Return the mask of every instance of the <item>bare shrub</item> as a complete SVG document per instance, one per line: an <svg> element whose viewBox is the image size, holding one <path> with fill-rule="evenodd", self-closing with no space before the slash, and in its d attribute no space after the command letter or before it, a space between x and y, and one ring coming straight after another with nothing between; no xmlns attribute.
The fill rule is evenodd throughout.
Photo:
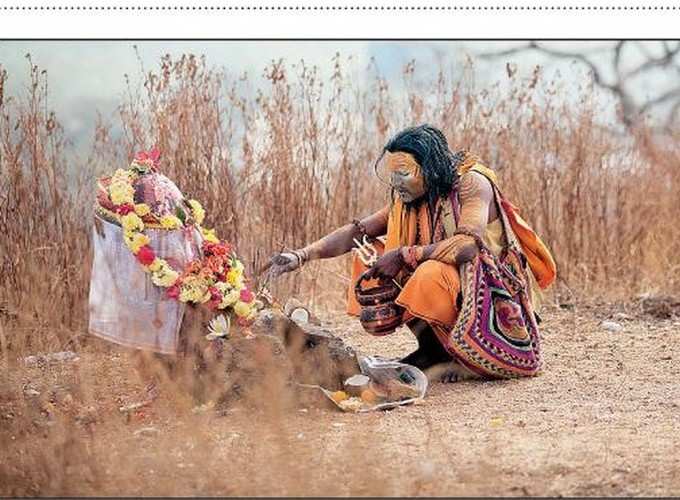
<svg viewBox="0 0 680 500"><path fill-rule="evenodd" d="M202 200L208 212L208 225L214 225L221 236L234 243L252 274L274 251L298 247L357 217L372 212L388 201L388 195L371 174L371 164L388 136L404 126L427 121L443 128L453 148L471 148L500 173L502 189L553 248L559 268L558 290L567 289L578 296L626 297L644 290L677 290L678 228L665 222L678 216L677 132L662 136L643 123L631 133L597 119L601 111L591 88L584 88L578 105L567 105L559 98L560 82L543 81L539 68L528 81L510 75L506 86L475 91L465 71L454 80L442 70L435 80L420 79L414 61L403 69L403 89L395 90L372 64L366 70L368 84L355 81L339 54L334 60L332 76L324 77L312 66L274 61L265 67L261 80L236 76L210 66L204 58L188 54L176 59L165 55L157 68L143 73L143 85L130 87L119 107L120 137L111 133L112 124L99 121L89 157L75 158L56 116L49 110L46 75L30 62L31 87L19 95L7 95L4 70L0 80L0 201L1 259L0 320L14 332L2 340L8 347L18 339L35 349L41 343L62 344L85 329L90 251L90 208L95 177L127 163L135 151L157 145L163 152L163 170L189 196ZM316 307L341 308L347 285L347 258L312 265L275 285L276 295L301 294Z"/></svg>

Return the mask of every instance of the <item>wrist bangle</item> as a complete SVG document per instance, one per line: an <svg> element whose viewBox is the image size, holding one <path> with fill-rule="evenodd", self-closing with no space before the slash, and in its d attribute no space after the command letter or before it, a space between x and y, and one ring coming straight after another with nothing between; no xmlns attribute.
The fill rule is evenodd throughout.
<svg viewBox="0 0 680 500"><path fill-rule="evenodd" d="M297 250L293 251L293 253L298 259L299 263L299 267L303 266L309 259L309 253L308 251L304 249L299 249L301 250Z"/></svg>
<svg viewBox="0 0 680 500"><path fill-rule="evenodd" d="M362 222L357 219L352 219L352 223L360 232L362 237L364 236L368 236L365 227Z"/></svg>

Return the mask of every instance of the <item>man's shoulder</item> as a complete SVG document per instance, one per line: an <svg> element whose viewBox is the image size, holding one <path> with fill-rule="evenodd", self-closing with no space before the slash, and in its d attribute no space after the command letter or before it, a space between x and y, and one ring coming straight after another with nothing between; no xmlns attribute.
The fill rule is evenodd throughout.
<svg viewBox="0 0 680 500"><path fill-rule="evenodd" d="M492 183L496 182L496 174L494 170L487 166L487 165L478 154L463 150L454 155L456 168L458 175L462 176L472 171L476 171L491 181Z"/></svg>
<svg viewBox="0 0 680 500"><path fill-rule="evenodd" d="M493 194L493 188L491 180L487 178L484 174L474 170L471 170L460 176L459 180L461 200L469 199L475 197L480 197L488 200Z"/></svg>

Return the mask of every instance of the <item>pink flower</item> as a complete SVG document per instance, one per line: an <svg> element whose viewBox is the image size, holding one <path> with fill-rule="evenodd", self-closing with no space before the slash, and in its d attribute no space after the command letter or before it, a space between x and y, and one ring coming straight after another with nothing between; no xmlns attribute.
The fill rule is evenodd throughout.
<svg viewBox="0 0 680 500"><path fill-rule="evenodd" d="M168 288L166 294L169 298L176 299L179 297L180 293L180 289L179 285L175 284Z"/></svg>
<svg viewBox="0 0 680 500"><path fill-rule="evenodd" d="M240 300L245 303L249 303L253 301L254 299L254 295L251 291L246 288L243 288L240 292Z"/></svg>
<svg viewBox="0 0 680 500"><path fill-rule="evenodd" d="M140 163L145 163L149 164L153 166L153 168L157 168L159 164L160 155L160 151L154 146L150 151L145 151L139 152L135 155L134 160Z"/></svg>
<svg viewBox="0 0 680 500"><path fill-rule="evenodd" d="M223 297L221 293L217 288L213 287L209 287L209 291L211 295L211 300L210 298L209 306L214 309L217 308L222 301Z"/></svg>
<svg viewBox="0 0 680 500"><path fill-rule="evenodd" d="M155 254L152 248L148 245L143 245L139 250L136 255L139 262L143 265L147 266L151 264L155 259Z"/></svg>
<svg viewBox="0 0 680 500"><path fill-rule="evenodd" d="M128 203L122 205L120 205L115 208L116 213L120 215L126 215L130 213L135 211L134 206Z"/></svg>

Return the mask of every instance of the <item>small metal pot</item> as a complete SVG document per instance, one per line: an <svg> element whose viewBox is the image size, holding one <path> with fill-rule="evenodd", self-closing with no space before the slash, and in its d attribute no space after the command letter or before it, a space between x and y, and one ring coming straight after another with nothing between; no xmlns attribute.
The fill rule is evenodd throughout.
<svg viewBox="0 0 680 500"><path fill-rule="evenodd" d="M357 300L361 307L360 321L366 332L372 335L381 336L389 334L393 332L402 324L403 308L394 302L401 291L394 282L381 283L374 287L363 289L361 284L367 279L362 277L358 281L355 287L355 293Z"/></svg>

